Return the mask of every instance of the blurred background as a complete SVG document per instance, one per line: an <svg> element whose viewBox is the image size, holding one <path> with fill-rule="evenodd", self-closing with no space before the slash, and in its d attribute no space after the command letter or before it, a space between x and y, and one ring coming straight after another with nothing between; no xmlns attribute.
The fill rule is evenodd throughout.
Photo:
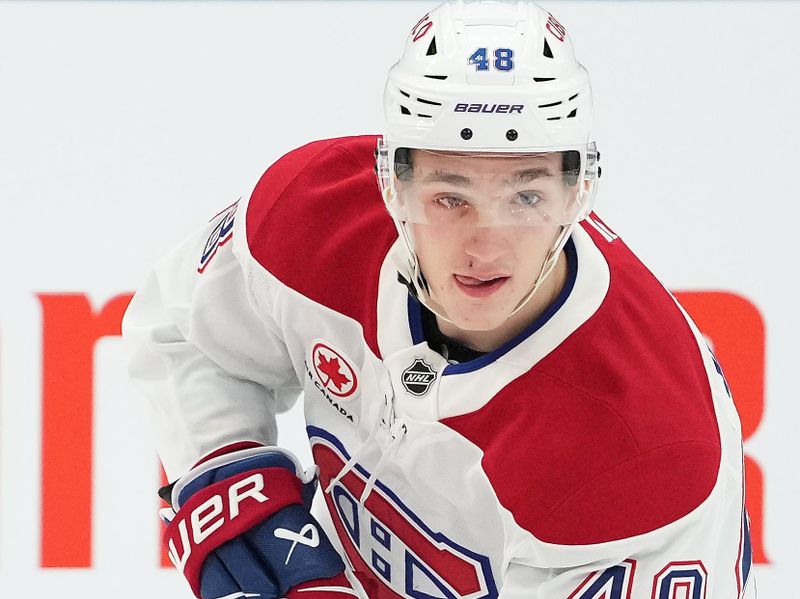
<svg viewBox="0 0 800 599"><path fill-rule="evenodd" d="M152 263L187 234L250 189L266 166L293 147L317 138L381 132L382 91L386 70L398 57L408 31L435 1L241 1L186 1L0 2L0 357L0 597L191 597L184 581L163 561L155 491L162 480L152 440L137 410L137 396L127 381L118 325L128 299ZM798 194L790 171L797 169L800 95L800 2L756 1L542 1L572 34L579 58L591 72L595 94L596 136L604 170L596 210L682 300L718 353L742 416L756 572L761 597L792 597L800 531L798 466L800 407L796 382L800 331L797 271ZM310 462L301 416L297 409L281 417L281 442ZM306 264L299 256L297 268L314 268L312 247Z"/></svg>

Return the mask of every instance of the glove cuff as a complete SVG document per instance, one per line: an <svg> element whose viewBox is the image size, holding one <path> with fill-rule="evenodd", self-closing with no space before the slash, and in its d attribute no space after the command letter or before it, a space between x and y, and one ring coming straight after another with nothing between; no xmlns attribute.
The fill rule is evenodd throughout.
<svg viewBox="0 0 800 599"><path fill-rule="evenodd" d="M303 505L303 484L296 474L282 465L272 466L273 459L256 458L254 462L247 460L228 461L228 467L239 472L226 472L218 466L212 470L205 470L186 481L178 492L178 512L167 527L163 539L169 556L176 568L186 576L195 595L200 598L200 577L204 561L209 554L222 544L238 536L288 506L294 504ZM221 476L222 480L207 484L215 476ZM264 464L271 467L256 467Z"/></svg>
<svg viewBox="0 0 800 599"><path fill-rule="evenodd" d="M180 510L188 498L200 490L226 477L254 468L267 466L272 467L281 467L294 473L304 486L309 488L312 493L315 488L317 472L316 466L305 471L298 459L289 451L276 447L255 447L235 451L228 453L205 457L185 475L175 482L171 491L171 504L176 512Z"/></svg>

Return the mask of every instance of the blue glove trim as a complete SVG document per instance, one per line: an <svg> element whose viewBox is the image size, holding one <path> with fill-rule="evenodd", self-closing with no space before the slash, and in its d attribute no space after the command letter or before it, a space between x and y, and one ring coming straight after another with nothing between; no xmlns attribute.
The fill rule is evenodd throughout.
<svg viewBox="0 0 800 599"><path fill-rule="evenodd" d="M278 451L273 451L245 457L237 457L236 453L230 454L231 461L200 473L186 482L180 490L178 496L178 506L182 505L196 492L214 483L247 471L260 468L280 467L288 470L297 475L297 468L295 462L287 455Z"/></svg>

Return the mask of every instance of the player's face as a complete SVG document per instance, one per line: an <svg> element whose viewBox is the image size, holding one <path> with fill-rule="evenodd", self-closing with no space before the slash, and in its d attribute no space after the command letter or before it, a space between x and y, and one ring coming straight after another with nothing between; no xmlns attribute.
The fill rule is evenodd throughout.
<svg viewBox="0 0 800 599"><path fill-rule="evenodd" d="M421 268L430 286L432 300L441 306L454 325L465 331L490 331L501 326L533 286L561 228L557 220L546 216L547 212L558 212L574 200L575 190L564 183L560 153L520 157L481 157L416 151L412 153L414 190L413 199L422 215L412 226L414 241Z"/></svg>

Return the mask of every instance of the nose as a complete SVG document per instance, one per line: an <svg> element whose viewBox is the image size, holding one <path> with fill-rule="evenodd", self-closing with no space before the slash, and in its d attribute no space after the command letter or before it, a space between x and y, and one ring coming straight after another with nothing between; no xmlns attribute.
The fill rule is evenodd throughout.
<svg viewBox="0 0 800 599"><path fill-rule="evenodd" d="M508 240L501 227L484 227L478 227L470 228L468 235L464 241L464 252L478 264L490 264L496 261L506 253L508 246Z"/></svg>

